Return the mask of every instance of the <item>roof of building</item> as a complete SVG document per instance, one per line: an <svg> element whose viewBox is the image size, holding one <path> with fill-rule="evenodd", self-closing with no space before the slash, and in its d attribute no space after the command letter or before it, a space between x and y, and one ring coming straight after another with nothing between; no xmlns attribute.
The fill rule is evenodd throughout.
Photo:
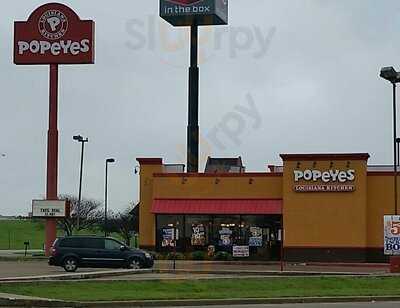
<svg viewBox="0 0 400 308"><path fill-rule="evenodd" d="M245 167L244 167L242 162L242 158L240 156L237 158L214 158L208 157L205 170L205 173L241 173L245 171Z"/></svg>

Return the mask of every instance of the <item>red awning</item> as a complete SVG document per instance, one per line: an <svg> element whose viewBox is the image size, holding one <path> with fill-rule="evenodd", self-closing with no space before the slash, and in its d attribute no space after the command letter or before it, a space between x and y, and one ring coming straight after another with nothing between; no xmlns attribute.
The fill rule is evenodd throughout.
<svg viewBox="0 0 400 308"><path fill-rule="evenodd" d="M154 199L152 207L152 213L157 214L231 214L254 215L277 214L282 214L283 199L243 199L226 200L192 199Z"/></svg>

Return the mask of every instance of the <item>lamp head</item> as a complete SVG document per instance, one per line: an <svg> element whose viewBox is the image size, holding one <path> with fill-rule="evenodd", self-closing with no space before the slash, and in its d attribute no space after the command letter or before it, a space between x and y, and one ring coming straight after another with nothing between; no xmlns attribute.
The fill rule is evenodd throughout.
<svg viewBox="0 0 400 308"><path fill-rule="evenodd" d="M108 158L107 160L106 158L106 163L114 163L115 161L115 159L113 158Z"/></svg>
<svg viewBox="0 0 400 308"><path fill-rule="evenodd" d="M394 84L400 82L400 73L396 71L393 67L385 67L383 68L382 68L380 73L380 77Z"/></svg>
<svg viewBox="0 0 400 308"><path fill-rule="evenodd" d="M82 141L83 139L84 138L80 135L75 135L77 136L73 136L73 140L78 141Z"/></svg>

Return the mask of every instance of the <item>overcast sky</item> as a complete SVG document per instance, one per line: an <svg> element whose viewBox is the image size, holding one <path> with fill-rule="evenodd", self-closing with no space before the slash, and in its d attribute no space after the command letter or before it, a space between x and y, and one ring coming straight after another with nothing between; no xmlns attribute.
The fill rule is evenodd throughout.
<svg viewBox="0 0 400 308"><path fill-rule="evenodd" d="M396 0L235 0L230 2L229 27L201 28L200 65L200 121L202 137L202 170L205 156L242 156L248 171L265 171L267 164L281 164L279 153L370 152L370 164L387 164L391 162L392 111L390 86L378 77L380 67L393 65L400 69L400 2ZM80 145L72 141L73 134L81 134L91 139L86 149L83 196L104 200L104 159L113 156L118 162L110 167L109 207L115 210L122 209L131 201L138 201L138 178L133 172L137 157L163 157L166 163L185 163L187 106L188 28L174 29L158 17L158 0L61 1L70 6L84 19L93 19L96 23L96 65L60 67L59 127L60 133L59 193L78 194ZM46 138L48 123L48 66L15 66L12 61L13 21L26 19L43 1L31 0L17 1L3 0L0 12L0 85L1 93L0 136L0 161L0 214L27 214L32 200L45 195Z"/></svg>

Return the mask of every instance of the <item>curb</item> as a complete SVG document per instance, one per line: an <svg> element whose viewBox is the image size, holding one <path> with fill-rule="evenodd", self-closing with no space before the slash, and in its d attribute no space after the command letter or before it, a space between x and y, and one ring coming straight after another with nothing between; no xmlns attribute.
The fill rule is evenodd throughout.
<svg viewBox="0 0 400 308"><path fill-rule="evenodd" d="M85 280L108 277L112 277L125 276L137 274L149 274L153 273L160 274L193 274L216 275L223 275L232 276L232 275L243 276L277 277L320 276L382 276L382 274L350 272L321 272L299 271L286 271L282 272L278 271L240 271L218 270L194 270L176 269L178 270L160 269L156 270L152 269L141 269L137 270L125 270L107 271L83 273L64 274L43 276L34 276L16 277L0 278L0 284L9 283L22 282L59 281L64 281ZM159 280L157 277L153 280Z"/></svg>
<svg viewBox="0 0 400 308"><path fill-rule="evenodd" d="M388 263L342 263L338 262L334 263L314 262L307 262L305 263L300 263L306 266L308 266L335 267L349 267L368 268L390 268L390 264Z"/></svg>
<svg viewBox="0 0 400 308"><path fill-rule="evenodd" d="M7 298L0 299L0 307L71 307L97 307L101 308L116 307L167 307L198 306L231 305L238 305L277 304L317 303L323 303L370 302L375 302L400 301L400 296L359 296L357 297L325 297L285 298L270 298L248 299L216 299L194 300L175 300L141 301L120 301L98 302L74 302L51 300L44 299L40 300L33 299L31 300Z"/></svg>
<svg viewBox="0 0 400 308"><path fill-rule="evenodd" d="M215 270L188 270L182 269L172 270L160 269L158 270L154 270L153 273L157 273L164 274L162 273L183 274L204 274L227 275L235 275L258 276L283 276L281 277L296 276L373 276L377 274L371 273L347 272L324 272L302 271L251 271L247 271Z"/></svg>
<svg viewBox="0 0 400 308"><path fill-rule="evenodd" d="M42 276L34 276L18 277L0 278L0 283L17 282L27 282L42 281L46 281L75 280L92 279L105 277L116 276L123 276L127 275L138 274L153 273L153 269L141 269L137 270L128 270L106 271L99 272L81 273L65 274Z"/></svg>

